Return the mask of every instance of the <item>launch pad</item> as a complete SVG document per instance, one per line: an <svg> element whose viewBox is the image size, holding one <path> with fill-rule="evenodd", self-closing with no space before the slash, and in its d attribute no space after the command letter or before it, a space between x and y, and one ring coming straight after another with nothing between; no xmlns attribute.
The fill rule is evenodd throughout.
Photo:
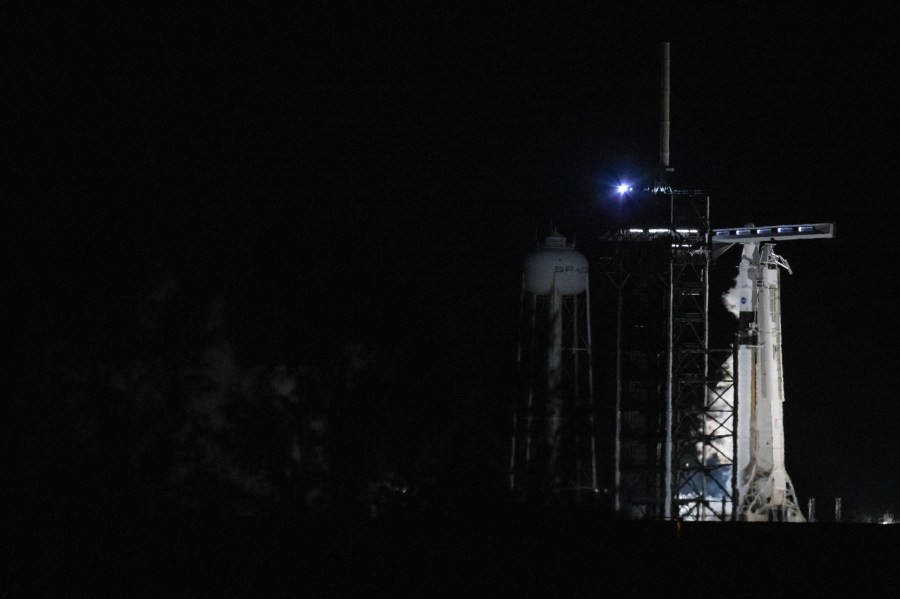
<svg viewBox="0 0 900 599"><path fill-rule="evenodd" d="M616 383L606 386L601 400L614 396L615 440L614 470L615 510L629 518L651 520L676 518L691 521L804 521L785 463L785 438L782 405L785 399L781 328L780 269L791 270L786 260L774 252L775 242L833 238L834 223L712 229L709 225L709 197L699 192L669 191L655 193L656 219L636 212L635 221L601 238L595 251L601 277L596 320L615 336L615 345L594 348L598 358L610 365L600 373ZM735 320L711 323L710 313L724 307L723 299L710 291L710 274L714 268L722 269L727 250L735 246L744 248L731 292L739 297ZM638 225L650 221L653 227Z"/></svg>
<svg viewBox="0 0 900 599"><path fill-rule="evenodd" d="M617 185L618 201L609 213L609 231L598 236L589 252L599 292L582 304L588 308L580 322L590 324L592 309L601 342L579 354L577 345L565 345L576 355L595 356L600 404L611 403L615 442L611 478L613 510L631 520L745 521L804 521L785 463L783 350L781 334L780 269L790 270L787 261L773 251L775 242L833 238L834 223L789 224L712 229L709 193L699 190L673 188L669 148L669 43L663 43L662 56L660 156L653 185L637 190L625 182ZM529 386L516 407L509 487L515 491L523 463L531 464L530 447L548 446L542 468L528 471L532 481L546 479L552 489L567 470L586 472L582 464L591 463L590 484L572 482L568 487L597 490L597 453L583 442L590 435L590 447L596 447L594 409L585 402L582 384L567 394L560 369L562 319L536 335L532 315L527 347L534 358L526 369ZM711 271L730 247L744 247L732 290L739 295L737 331L722 335L735 321L713 330L709 314L717 308L724 311L723 297L711 295ZM589 415L590 431L572 435L591 455L563 462L559 425L566 405L579 406ZM542 275L550 312L567 297L553 281L567 273L553 271L548 261ZM587 261L582 283L587 290ZM520 369L525 346L520 344ZM540 426L532 427L537 413ZM527 434L521 433L524 418Z"/></svg>

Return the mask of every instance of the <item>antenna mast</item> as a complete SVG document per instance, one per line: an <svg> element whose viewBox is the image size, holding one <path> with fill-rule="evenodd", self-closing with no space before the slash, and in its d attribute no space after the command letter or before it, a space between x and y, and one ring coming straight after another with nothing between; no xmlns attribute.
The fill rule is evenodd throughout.
<svg viewBox="0 0 900 599"><path fill-rule="evenodd" d="M662 42L661 47L661 81L660 92L661 96L660 147L659 166L657 172L655 191L669 191L668 177L674 170L670 165L670 46L670 42Z"/></svg>

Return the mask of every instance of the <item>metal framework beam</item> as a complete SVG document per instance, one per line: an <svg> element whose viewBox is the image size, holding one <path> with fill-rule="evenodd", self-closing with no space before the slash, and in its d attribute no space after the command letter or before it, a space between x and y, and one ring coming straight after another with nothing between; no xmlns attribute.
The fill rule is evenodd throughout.
<svg viewBox="0 0 900 599"><path fill-rule="evenodd" d="M615 289L616 313L616 398L615 506L627 516L636 519L658 519L729 520L734 510L734 407L730 397L732 382L724 366L731 349L712 350L709 346L709 273L712 256L710 239L708 194L696 191L673 191L659 194L653 199L664 212L654 214L651 227L630 227L604 237L602 264Z"/></svg>

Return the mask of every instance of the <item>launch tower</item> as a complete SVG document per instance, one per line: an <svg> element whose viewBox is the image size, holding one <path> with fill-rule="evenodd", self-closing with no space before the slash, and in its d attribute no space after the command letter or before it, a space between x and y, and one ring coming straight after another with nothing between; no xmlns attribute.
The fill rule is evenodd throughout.
<svg viewBox="0 0 900 599"><path fill-rule="evenodd" d="M709 196L703 191L681 191L662 188L644 191L626 199L634 204L631 221L601 238L598 248L598 269L604 274L600 304L606 330L615 330L615 348L607 348L605 378L612 380L615 411L614 487L616 509L631 519L665 519L676 517L693 520L729 520L733 509L733 406L729 399L731 378L722 367L731 351L713 347L710 338L710 253Z"/></svg>
<svg viewBox="0 0 900 599"><path fill-rule="evenodd" d="M653 184L637 192L624 186L618 199L617 227L599 237L598 265L606 285L597 301L607 330L614 330L615 348L602 362L615 364L602 378L614 381L613 393L615 400L615 434L614 481L616 509L632 519L657 519L679 517L695 520L726 520L733 511L732 477L734 446L734 409L728 398L732 379L722 367L730 351L710 346L710 197L705 191L674 189L671 184L669 94L669 43L661 44L662 65L659 163Z"/></svg>

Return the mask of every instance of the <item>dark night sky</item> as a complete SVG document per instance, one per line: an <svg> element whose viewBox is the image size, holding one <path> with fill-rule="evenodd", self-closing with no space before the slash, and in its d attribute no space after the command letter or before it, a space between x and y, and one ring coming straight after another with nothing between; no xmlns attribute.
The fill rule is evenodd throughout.
<svg viewBox="0 0 900 599"><path fill-rule="evenodd" d="M751 34L734 32L727 18L707 31L642 27L623 12L523 8L472 13L409 7L209 11L91 11L82 7L19 16L27 40L4 61L0 190L3 200L3 295L15 339L34 337L33 323L48 308L76 319L104 296L137 286L151 264L161 262L195 284L198 294L217 289L234 298L236 339L246 361L287 353L324 336L354 339L408 356L406 365L458 386L475 385L499 422L505 399L492 385L514 369L520 261L552 224L584 241L606 230L603 213L609 187L654 165L658 150L658 47L663 38L672 42L672 155L676 187L711 191L713 226L837 222L837 239L776 246L795 271L783 277L787 461L801 501L815 495L824 511L834 496L873 514L900 509L900 404L897 400L894 283L897 145L897 53L879 27L879 15L818 15L798 26L759 27Z"/></svg>

